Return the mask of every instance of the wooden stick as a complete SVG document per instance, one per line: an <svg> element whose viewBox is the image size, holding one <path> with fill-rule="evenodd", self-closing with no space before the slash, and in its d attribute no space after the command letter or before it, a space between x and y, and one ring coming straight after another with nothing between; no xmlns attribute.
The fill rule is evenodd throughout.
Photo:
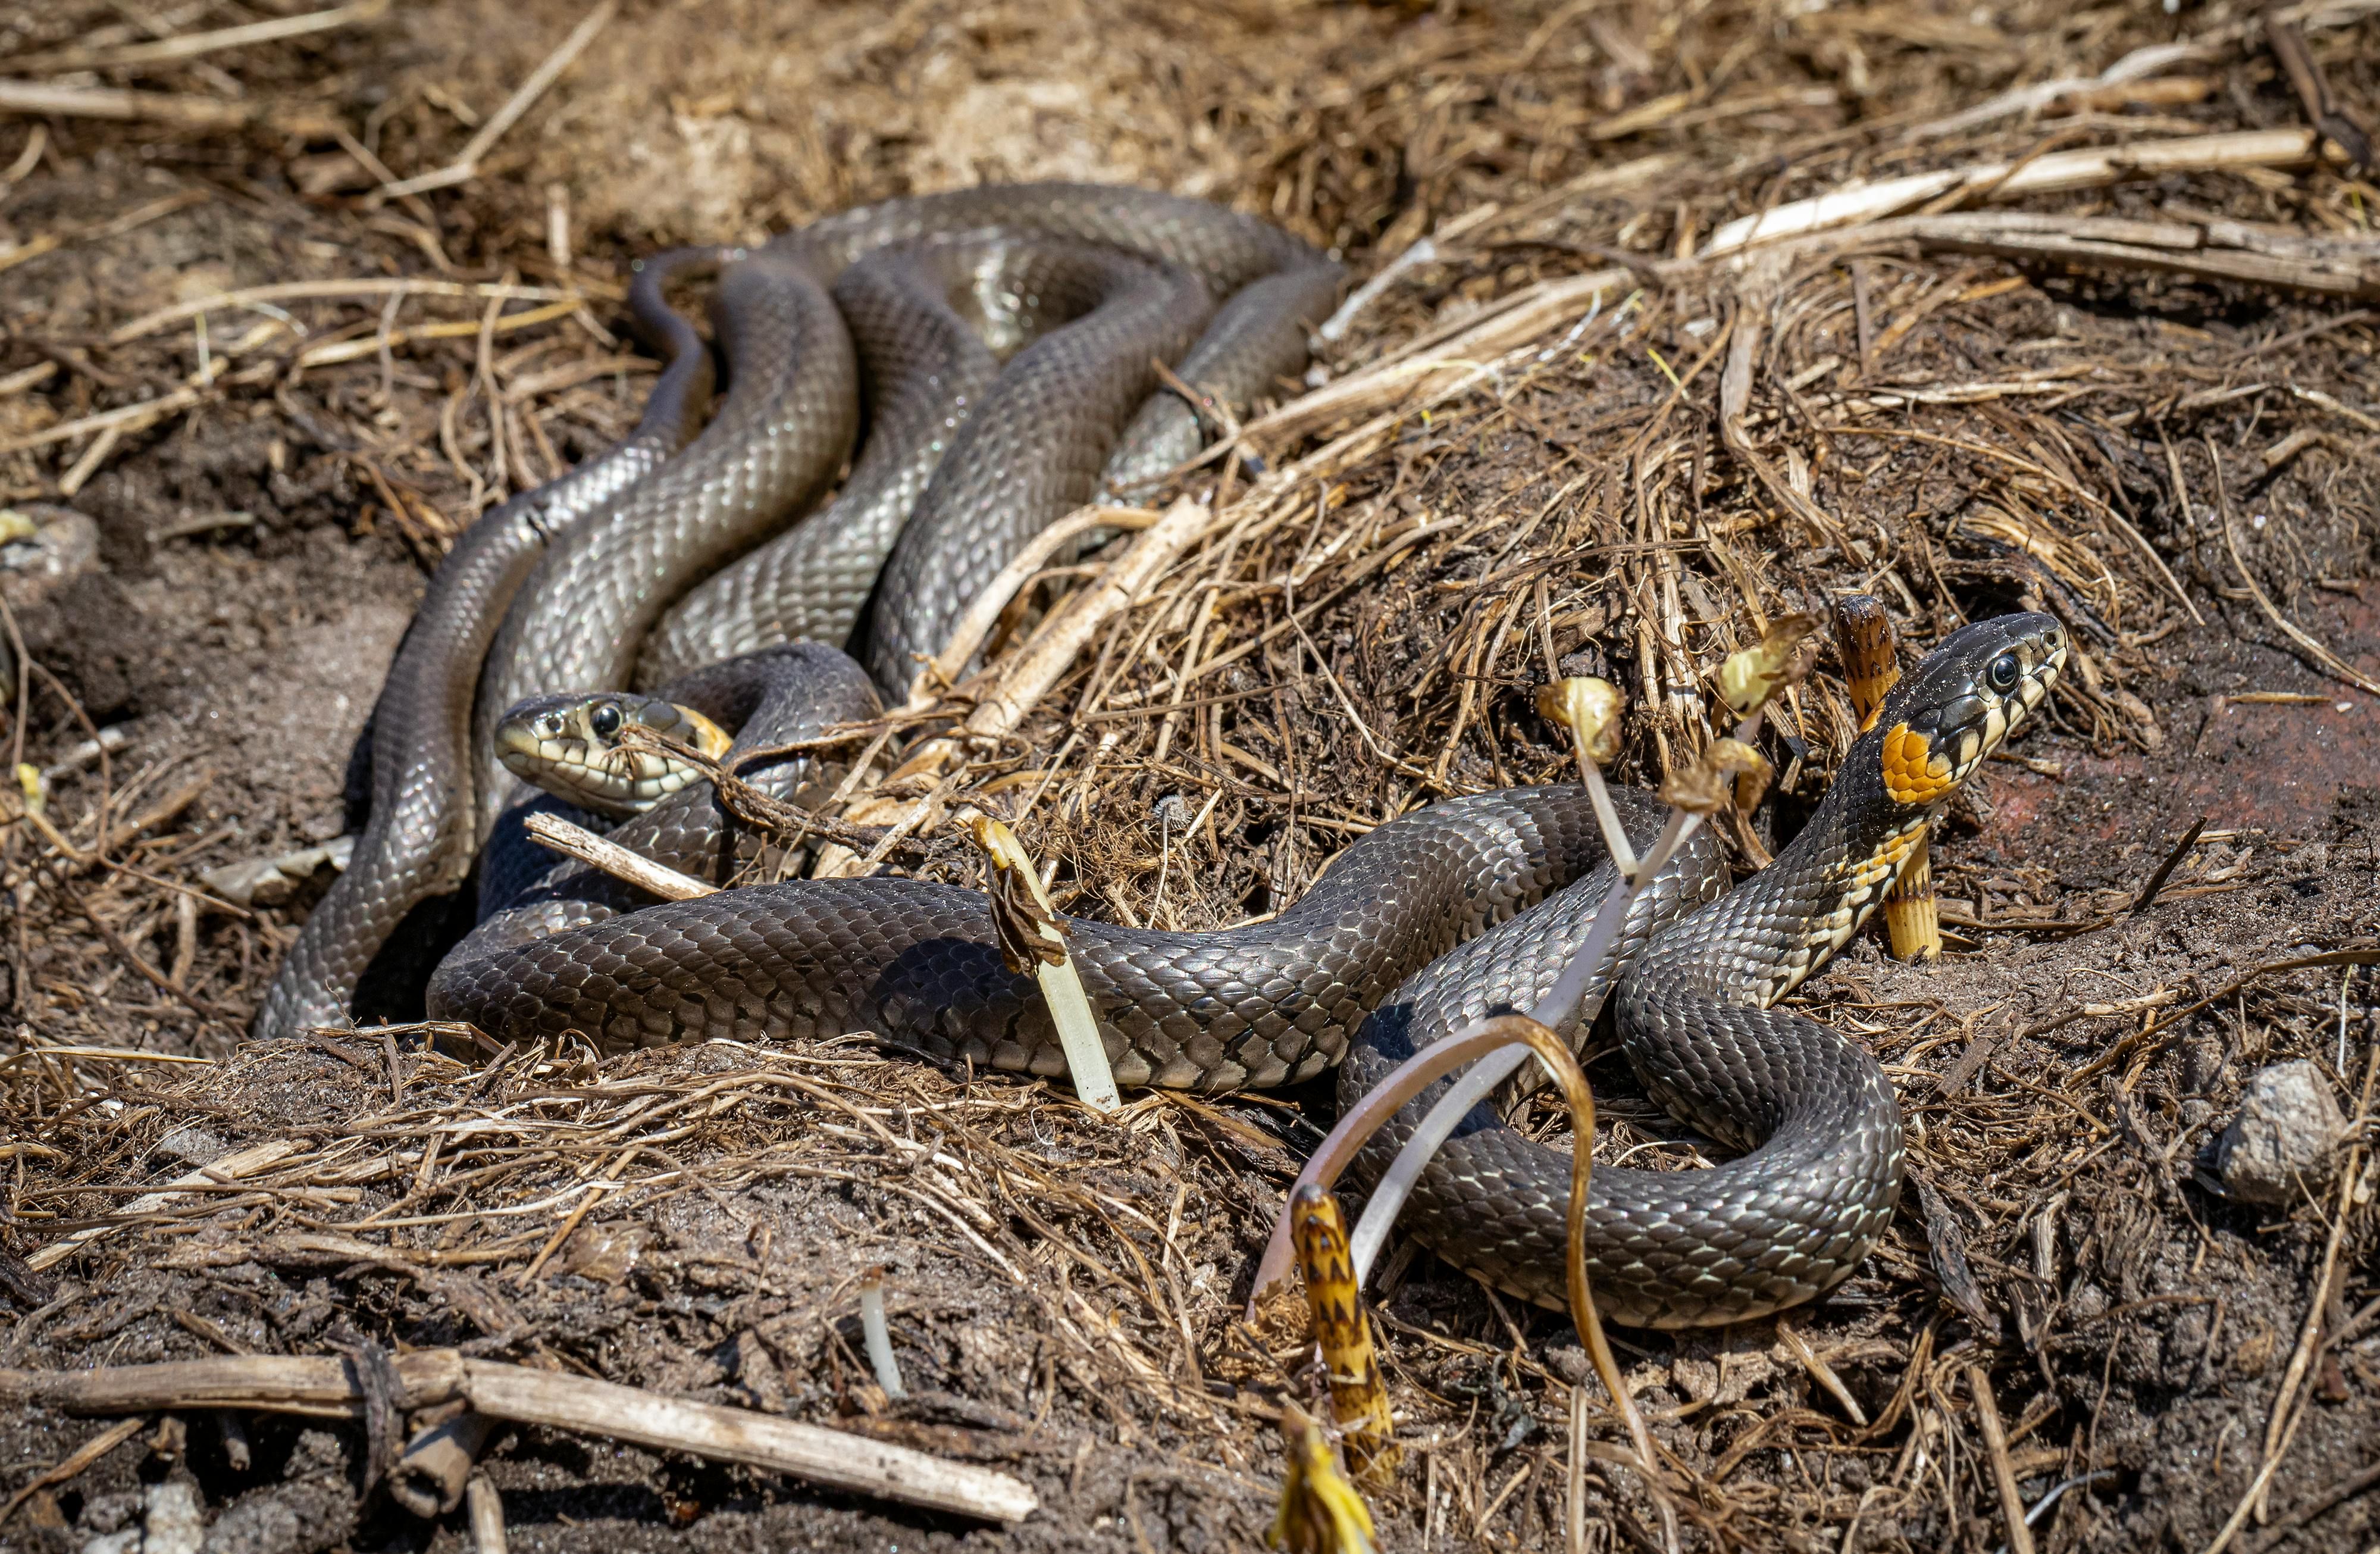
<svg viewBox="0 0 2380 1554"><path fill-rule="evenodd" d="M524 831L541 845L578 861L667 900L686 900L716 893L719 888L650 860L557 815L535 811L523 819Z"/></svg>
<svg viewBox="0 0 2380 1554"><path fill-rule="evenodd" d="M1887 696L1900 678L1895 632L1882 601L1871 595L1854 594L1839 598L1835 608L1837 630L1852 703L1863 732L1872 727ZM1892 953L1900 960L1934 961L1939 957L1942 942L1937 903L1931 879L1928 838L1919 837L1882 906Z"/></svg>
<svg viewBox="0 0 2380 1554"><path fill-rule="evenodd" d="M181 61L221 50L310 34L376 20L388 10L389 0L358 0L353 4L319 11L114 48L72 47L6 60L6 67L20 72L100 70Z"/></svg>
<svg viewBox="0 0 2380 1554"><path fill-rule="evenodd" d="M2040 156L2020 167L2006 161L1917 174L1843 188L1722 225L1701 251L1704 259L1819 229L1893 216L1955 190L1987 190L1995 201L2012 201L2024 195L2101 187L2126 179L2184 172L2301 165L2317 158L2316 133L2303 128L2234 132L2152 141L2119 147L2084 149Z"/></svg>
<svg viewBox="0 0 2380 1554"><path fill-rule="evenodd" d="M341 127L336 117L309 109L284 107L269 104L244 104L202 95L145 92L113 88L58 85L18 80L0 80L0 113L167 123L193 128L236 128L255 126L302 136L329 135Z"/></svg>
<svg viewBox="0 0 2380 1554"><path fill-rule="evenodd" d="M2025 1519L2025 1508L2009 1453L2004 1426L1985 1369L1979 1364L1967 1368L1980 1426L2006 1523L2010 1554L2034 1554L2034 1545Z"/></svg>
<svg viewBox="0 0 2380 1554"><path fill-rule="evenodd" d="M988 1469L945 1461L911 1449L757 1413L671 1398L606 1381L466 1358L447 1348L394 1355L400 1406L407 1411L457 1399L492 1418L587 1434L783 1473L836 1489L994 1522L1017 1522L1038 1507L1030 1485ZM210 1360L70 1371L0 1371L0 1394L84 1413L242 1408L348 1417L363 1408L363 1390L346 1359L317 1356L236 1356Z"/></svg>

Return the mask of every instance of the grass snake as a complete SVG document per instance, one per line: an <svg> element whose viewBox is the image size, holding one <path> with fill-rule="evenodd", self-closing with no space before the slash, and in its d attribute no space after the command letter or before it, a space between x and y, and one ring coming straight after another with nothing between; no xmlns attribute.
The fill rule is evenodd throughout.
<svg viewBox="0 0 2380 1554"><path fill-rule="evenodd" d="M1772 864L1732 890L1708 832L1699 833L1634 900L1601 986L1617 978L1617 1031L1632 1067L1664 1107L1742 1155L1710 1170L1597 1169L1587 1219L1591 1281L1607 1315L1633 1325L1682 1326L1740 1321L1812 1299L1864 1258L1898 1203L1903 1144L1897 1099L1873 1056L1833 1030L1773 1005L1851 938L1949 795L2044 698L2066 658L2062 631L2049 617L2017 614L1955 631L1905 679L1844 759L1826 799ZM1402 1059L1480 1015L1532 1007L1580 948L1615 880L1584 789L1564 784L1452 798L1379 826L1342 851L1304 896L1273 920L1217 933L1175 933L1068 918L1067 934L1119 1081L1214 1091L1293 1083L1338 1063L1341 1101L1352 1105ZM1062 1077L1063 1057L1036 983L1006 969L986 898L957 886L883 877L752 887L663 906L576 900L568 930L460 952L438 971L432 1012L519 1042L578 1032L612 1047L720 1037L757 1042L868 1030L943 1061ZM1417 1183L1404 1223L1426 1243L1518 1296L1561 1308L1569 1156L1521 1136L1483 1106L1458 1131ZM589 707L660 722L678 716L663 698L562 697L522 712L579 727L577 762L600 764ZM1444 1084L1409 1104L1356 1164L1376 1175ZM1650 797L1624 789L1613 794L1640 852L1663 818ZM785 660L749 671L808 687L820 667ZM808 691L787 689L778 704L801 707Z"/></svg>
<svg viewBox="0 0 2380 1554"><path fill-rule="evenodd" d="M349 872L308 925L258 1020L263 1034L346 1015L357 972L407 910L455 883L511 787L493 762L500 725L516 751L604 708L735 725L743 753L873 711L1022 540L1099 490L1172 467L1199 444L1193 408L1154 387L1157 357L1224 401L1243 401L1303 363L1305 332L1336 290L1337 267L1257 221L1143 191L1042 185L901 200L815 223L758 250L690 251L650 263L634 288L638 315L672 340L672 361L636 434L619 449L475 524L434 580L375 712L373 816ZM1736 1321L1811 1298L1863 1258L1899 1198L1902 1144L1897 1100L1872 1056L1820 1024L1771 1006L1851 936L1951 790L2046 694L2066 654L2053 621L2017 615L1957 631L1900 684L1808 824L1771 866L1733 889L1706 835L1635 898L1609 976L1622 1050L1665 1107L1742 1155L1709 1171L1597 1170L1588 1218L1590 1273L1609 1315L1657 1326ZM1585 794L1566 785L1453 798L1384 825L1344 850L1301 899L1267 923L1185 935L1069 919L1069 934L1120 1081L1212 1090L1295 1083L1339 1063L1342 1099L1362 1095L1402 1057L1482 1013L1530 1005L1581 943L1613 878ZM661 905L573 864L554 864L479 926L431 979L430 1010L512 1041L580 1031L611 1046L727 1035L752 1041L867 1030L945 1060L1057 1076L1063 1061L1036 985L1007 969L980 893L901 877L783 882ZM1567 1158L1520 1136L1483 1106L1421 1179L1408 1221L1425 1242L1517 1295L1560 1306ZM691 784L623 822L613 838L705 878L732 878L759 843L725 826L705 785ZM659 301L663 277L717 267L713 312L728 385L718 413L697 434L710 364ZM791 795L814 774L782 759L745 775ZM835 484L863 421L871 430L836 498L809 522L791 523ZM1433 1097L1424 1095L1358 1163L1373 1171ZM1641 847L1660 819L1651 800L1618 795Z"/></svg>

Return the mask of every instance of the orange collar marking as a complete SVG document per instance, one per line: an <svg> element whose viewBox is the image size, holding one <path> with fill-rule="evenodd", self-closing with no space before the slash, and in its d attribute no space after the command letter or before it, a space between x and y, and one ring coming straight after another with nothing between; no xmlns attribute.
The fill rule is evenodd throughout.
<svg viewBox="0 0 2380 1554"><path fill-rule="evenodd" d="M1926 737L1913 731L1905 724L1897 724L1886 736L1881 749L1882 768L1888 797L1904 805L1929 803L1948 793L1954 785L1950 777L1950 764L1947 757L1931 752Z"/></svg>

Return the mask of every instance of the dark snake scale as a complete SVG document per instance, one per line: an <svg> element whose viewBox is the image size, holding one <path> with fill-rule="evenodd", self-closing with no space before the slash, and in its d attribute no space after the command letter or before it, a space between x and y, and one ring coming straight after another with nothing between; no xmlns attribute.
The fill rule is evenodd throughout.
<svg viewBox="0 0 2380 1554"><path fill-rule="evenodd" d="M845 307L869 357L864 297L909 290L942 332L900 337L953 388L948 398L883 379L867 385L872 421L904 429L894 445L867 445L840 500L860 552L891 546L867 644L876 684L836 651L787 641L802 608L850 630L856 585L803 601L769 578L866 574L826 533L776 542L737 570L731 555L767 539L745 520L756 483L808 489L808 477L758 474L798 370L729 350L726 408L686 451L548 549L513 610L480 692L562 689L675 675L668 697L740 728L738 749L753 751L865 713L970 597L1018 542L1123 472L1166 469L1196 445L1186 406L1148 390L1120 361L1158 348L1206 388L1262 357L1265 384L1294 367L1283 321L1318 317L1336 273L1287 239L1231 216L1219 251L1189 203L1120 190L983 190L854 212L781 239L765 271ZM2066 657L2054 620L2014 615L1961 628L1915 667L1842 761L1828 798L1772 865L1730 891L1717 846L1699 832L1636 898L1609 968L1621 1049L1661 1105L1737 1156L1708 1170L1597 1169L1587 1218L1589 1273L1606 1315L1628 1323L1675 1327L1741 1320L1813 1298L1863 1259L1899 1201L1902 1144L1898 1101L1872 1056L1823 1025L1772 1006L1851 937L1949 794L2046 695ZM1614 878L1584 791L1561 786L1451 798L1382 826L1342 850L1303 898L1269 922L1186 935L1068 918L1066 930L1119 1081L1209 1091L1291 1083L1339 1064L1342 1101L1361 1097L1403 1058L1481 1015L1533 1006L1583 944ZM552 865L443 961L429 986L430 1011L510 1042L579 1033L610 1048L715 1037L773 1041L865 1031L945 1061L1062 1077L1063 1058L1036 984L1006 970L982 894L902 877L782 882L659 905L575 865ZM1561 1306L1568 1155L1522 1138L1480 1107L1416 1184L1405 1223L1442 1254L1524 1298ZM704 877L725 879L754 856L698 784L613 833ZM565 630L547 586L583 557L610 557ZM1037 266L1052 305L972 304L1016 265ZM1436 1095L1411 1103L1356 1164L1376 1174ZM1617 794L1641 850L1664 814L1645 795ZM1001 512L1000 492L1020 482L1053 510L1025 520ZM1108 241L1135 253L1082 266L1048 244ZM755 776L786 792L811 774L783 760ZM1169 243L1131 240L1153 212L1174 223ZM894 489L924 486L918 513L901 528ZM848 441L833 416L795 440ZM677 533L640 539L623 513ZM870 277L869 249L904 249ZM1001 212L1040 214L1004 236ZM947 441L939 461L917 452L916 438Z"/></svg>

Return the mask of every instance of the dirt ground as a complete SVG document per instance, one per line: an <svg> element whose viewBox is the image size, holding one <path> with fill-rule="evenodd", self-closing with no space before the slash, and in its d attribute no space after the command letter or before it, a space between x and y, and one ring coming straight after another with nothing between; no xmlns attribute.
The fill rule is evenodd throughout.
<svg viewBox="0 0 2380 1554"><path fill-rule="evenodd" d="M2345 1117L2366 1117L2380 1022L2368 951L2380 944L2380 264L2370 174L2287 155L2004 194L2024 166L2087 148L2300 128L2305 114L2252 7L1793 3L1135 6L1111 0L604 6L588 47L455 183L381 193L449 164L584 17L575 0L436 0L298 37L140 61L159 42L299 13L275 0L0 6L0 501L12 679L0 729L40 795L0 797L0 1371L442 1348L826 1424L1022 1476L1042 1509L1003 1530L542 1426L501 1431L485 1458L516 1549L1260 1547L1280 1490L1281 1403L1316 1397L1301 1331L1238 1317L1271 1216L1335 1107L1327 1080L1274 1096L1137 1099L1117 1124L1037 1083L942 1071L863 1041L596 1055L354 1032L244 1046L246 1021L328 870L243 909L205 879L347 831L346 760L430 566L472 517L623 434L653 367L614 333L627 263L667 243L749 239L857 202L980 180L1068 177L1158 185L1263 214L1390 281L1251 434L1271 473L1196 489L1246 521L1197 550L948 795L1012 817L1071 912L1175 928L1214 927L1291 900L1352 835L1438 795L1564 777L1569 753L1530 699L1550 671L1605 674L1635 699L1621 775L1648 783L1707 741L1709 675L1767 617L1858 589L1884 597L1913 652L1965 619L2020 606L2058 613L2084 660L1936 841L1947 954L1901 965L1865 936L1799 998L1879 1053L1912 1125L1914 1191L1860 1275L1805 1312L1701 1334L1613 1334L1676 1484L1687 1548L1998 1550L2015 1499L2043 1549L2367 1549L2380 1543L2380 1267L2365 1129L2337 1151L2344 1173L2276 1206L2228 1198L2207 1154L2260 1070L2309 1058ZM1521 1308L1400 1243L1376 1306L1406 1466L1373 1503L1384 1548L1562 1548L1578 1382L1596 1440L1621 1439L1565 1316ZM114 1420L0 1408L0 1550L137 1550L148 1489L191 1485L224 1550L468 1548L465 1513L419 1519L374 1491L363 1424L196 1412L69 1462ZM1992 165L1963 211L2242 230L2351 277L2327 290L2170 261L2046 261L1912 228L1767 264L1695 258L1730 221L1876 179ZM1830 657L1768 740L1780 790L1727 838L1746 869L1791 834L1855 727ZM2380 122L2380 9L2301 6L2310 51L2345 114ZM1598 1043L1599 1153L1692 1167L1699 1148ZM1586 1459L1584 1548L1661 1546L1642 1479ZM908 1399L887 1398L862 1356L858 1284L880 1265ZM135 1191L260 1144L282 1153L220 1193L126 1207ZM16 80L164 94L113 117L8 106ZM1501 312L1611 265L1614 285L1484 347ZM2181 43L2155 67L1989 113L1999 94ZM930 827L924 872L971 879L963 852ZM1550 1141L1568 1124L1536 1097L1518 1114ZM37 1249L90 1230L82 1251L36 1270ZM2263 1474L2267 1505L2222 1535Z"/></svg>

